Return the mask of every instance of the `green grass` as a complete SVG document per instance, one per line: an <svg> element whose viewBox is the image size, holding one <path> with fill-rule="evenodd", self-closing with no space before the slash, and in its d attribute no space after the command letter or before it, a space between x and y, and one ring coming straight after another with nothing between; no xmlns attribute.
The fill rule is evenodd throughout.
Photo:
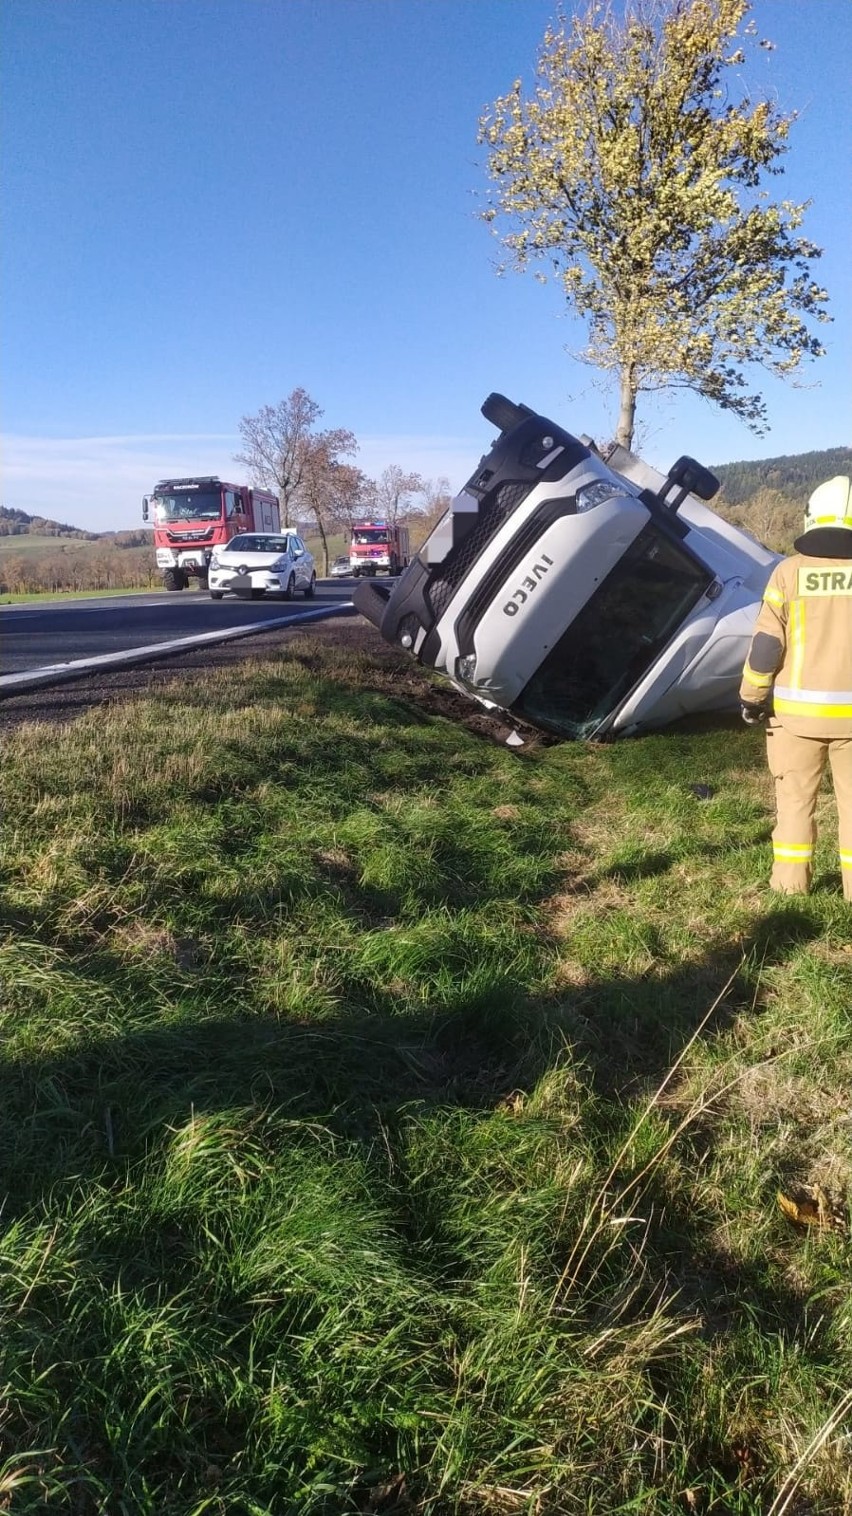
<svg viewBox="0 0 852 1516"><path fill-rule="evenodd" d="M46 601L100 598L112 598L130 596L137 594L150 593L150 589L144 589L136 587L109 589L37 591L23 593L0 593L0 604L21 604Z"/></svg>
<svg viewBox="0 0 852 1516"><path fill-rule="evenodd" d="M93 550L104 550L104 542L82 538L54 536L40 536L36 534L20 533L13 535L0 535L0 556L17 553L32 555L86 552Z"/></svg>
<svg viewBox="0 0 852 1516"><path fill-rule="evenodd" d="M397 695L381 654L324 648L302 633L281 654L50 727L32 722L6 734L0 1117L0 1511L118 1516L335 1516L370 1512L476 1516L699 1512L743 1516L834 1516L852 1510L850 1242L843 1231L797 1231L778 1211L775 1192L819 1182L844 1211L850 1175L852 914L839 897L831 797L824 795L815 893L781 901L766 892L770 799L758 734L729 727L675 731L612 747L540 746L516 755Z"/></svg>

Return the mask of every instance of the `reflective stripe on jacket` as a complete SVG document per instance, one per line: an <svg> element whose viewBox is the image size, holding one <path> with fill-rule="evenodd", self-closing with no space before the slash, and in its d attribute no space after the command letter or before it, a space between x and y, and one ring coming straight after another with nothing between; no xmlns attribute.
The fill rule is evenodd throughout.
<svg viewBox="0 0 852 1516"><path fill-rule="evenodd" d="M822 558L795 554L777 564L766 587L743 674L739 698L748 704L767 704L774 695L775 717L797 735L826 736L852 736L852 559Z"/></svg>

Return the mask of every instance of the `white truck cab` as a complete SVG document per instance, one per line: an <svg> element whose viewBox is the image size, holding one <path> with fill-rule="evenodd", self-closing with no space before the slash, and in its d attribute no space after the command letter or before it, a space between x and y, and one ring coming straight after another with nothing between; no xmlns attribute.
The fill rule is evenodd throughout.
<svg viewBox="0 0 852 1516"><path fill-rule="evenodd" d="M356 607L392 641L484 705L516 714L519 719L569 738L604 738L658 727L689 713L735 709L741 673L762 593L777 556L706 506L719 487L715 477L690 458L680 458L665 478L624 448L614 447L604 457L588 437L576 437L525 406L491 394L481 409L501 434L394 587L363 581L353 594Z"/></svg>

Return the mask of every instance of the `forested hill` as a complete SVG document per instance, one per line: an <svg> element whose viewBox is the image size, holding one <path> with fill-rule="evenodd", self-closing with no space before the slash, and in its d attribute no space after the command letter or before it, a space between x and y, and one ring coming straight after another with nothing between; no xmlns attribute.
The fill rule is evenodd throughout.
<svg viewBox="0 0 852 1516"><path fill-rule="evenodd" d="M852 474L852 447L838 447L793 455L714 466L711 471L720 479L721 491L711 502L712 508L725 518L746 529L773 551L785 554L793 550L794 540L802 530L805 506L809 496L819 484L838 474Z"/></svg>
<svg viewBox="0 0 852 1516"><path fill-rule="evenodd" d="M719 500L732 507L746 503L761 490L774 490L804 508L808 496L822 482L838 474L852 474L852 447L838 447L818 451L759 460L736 462L712 467L712 471L720 480L722 487Z"/></svg>
<svg viewBox="0 0 852 1516"><path fill-rule="evenodd" d="M57 538L74 541L101 542L122 547L147 546L153 541L153 533L147 529L138 529L101 533L91 532L46 518L31 515L22 510L0 506L0 537L27 536Z"/></svg>

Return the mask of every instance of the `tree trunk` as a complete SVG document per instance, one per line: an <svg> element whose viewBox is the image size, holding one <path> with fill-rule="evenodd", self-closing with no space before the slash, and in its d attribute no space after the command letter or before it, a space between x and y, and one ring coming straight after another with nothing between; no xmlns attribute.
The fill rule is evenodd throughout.
<svg viewBox="0 0 852 1516"><path fill-rule="evenodd" d="M620 406L616 437L616 442L628 449L632 446L634 430L637 393L635 364L631 363L622 367L620 375Z"/></svg>
<svg viewBox="0 0 852 1516"><path fill-rule="evenodd" d="M329 552L326 531L321 513L315 510L315 517L322 545L324 565L323 572L323 577L328 577L329 567Z"/></svg>

